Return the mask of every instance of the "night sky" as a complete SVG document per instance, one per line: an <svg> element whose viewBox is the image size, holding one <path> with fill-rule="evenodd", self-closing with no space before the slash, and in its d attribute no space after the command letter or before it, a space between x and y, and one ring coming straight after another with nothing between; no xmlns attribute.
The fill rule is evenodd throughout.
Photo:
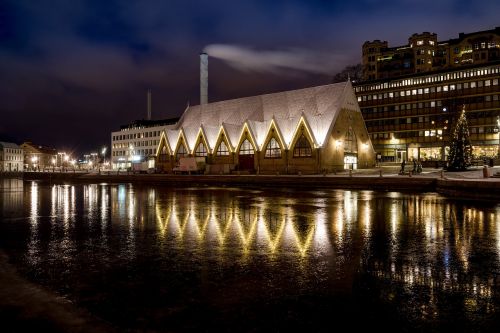
<svg viewBox="0 0 500 333"><path fill-rule="evenodd" d="M199 54L203 49L209 52L209 102L299 88L329 83L333 75L347 65L361 63L361 46L364 41L376 39L388 40L390 46L406 44L409 36L415 32L430 31L438 34L438 40L457 38L459 33L491 29L499 25L500 4L499 0L463 1L444 0L434 1L427 0L297 1L226 1L220 0L200 1L176 0L140 1L99 0L93 1L71 0L0 0L0 140L27 141L81 153L110 144L110 132L131 121L146 118L146 90L151 87L153 120L180 116L188 102L193 105L199 104Z"/></svg>

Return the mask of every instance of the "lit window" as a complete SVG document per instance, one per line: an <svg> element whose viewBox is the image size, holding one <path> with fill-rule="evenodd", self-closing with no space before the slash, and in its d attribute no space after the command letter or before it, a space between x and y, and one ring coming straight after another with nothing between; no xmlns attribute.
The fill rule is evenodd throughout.
<svg viewBox="0 0 500 333"><path fill-rule="evenodd" d="M418 40L417 43L417 45L423 45L424 43L424 41L422 40Z"/></svg>
<svg viewBox="0 0 500 333"><path fill-rule="evenodd" d="M217 156L227 156L229 155L229 151L227 146L225 142L222 140L219 145L217 151Z"/></svg>
<svg viewBox="0 0 500 333"><path fill-rule="evenodd" d="M251 144L248 140L249 139L245 139L245 140L240 147L239 154L242 155L252 155L254 154L254 150L252 145Z"/></svg>
<svg viewBox="0 0 500 333"><path fill-rule="evenodd" d="M312 156L312 151L310 143L304 135L305 134L301 134L294 148L293 156L296 157L308 157Z"/></svg>
<svg viewBox="0 0 500 333"><path fill-rule="evenodd" d="M266 148L265 154L265 158L281 158L281 149L278 143L275 139L276 138L271 138Z"/></svg>
<svg viewBox="0 0 500 333"><path fill-rule="evenodd" d="M181 143L178 150L176 154L176 159L178 160L181 158L179 157L184 157L188 155L187 150L184 145L184 144Z"/></svg>
<svg viewBox="0 0 500 333"><path fill-rule="evenodd" d="M196 156L203 156L201 157L207 156L207 151L205 145L204 146L203 142L200 142L196 150L195 155Z"/></svg>

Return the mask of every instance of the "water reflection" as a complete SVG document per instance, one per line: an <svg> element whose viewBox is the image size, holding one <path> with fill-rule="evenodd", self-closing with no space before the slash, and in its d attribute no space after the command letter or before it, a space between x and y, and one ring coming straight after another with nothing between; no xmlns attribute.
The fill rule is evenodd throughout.
<svg viewBox="0 0 500 333"><path fill-rule="evenodd" d="M29 208L25 216L30 226L26 255L28 264L42 272L55 263L64 266L65 277L76 275L82 264L102 263L117 259L116 266L127 262L141 266L140 258L147 255L162 260L176 258L178 264L194 267L210 261L223 269L234 262L266 272L276 265L287 265L277 273L286 281L308 277L318 285L327 281L331 287L340 281L352 281L347 284L356 287L353 281L372 278L378 289L385 285L387 302L393 302L396 294L405 298L407 311L420 318L439 318L443 313L442 305L450 294L459 297L461 308L466 315L498 309L498 273L500 269L500 206L479 206L447 200L435 194L413 195L392 192L350 191L270 192L215 188L207 189L188 189L142 188L128 184L114 185L97 184L80 186L60 185L45 186L32 182L21 186L3 183L2 200L3 212L14 212L20 205L22 190L26 195L24 201Z"/></svg>

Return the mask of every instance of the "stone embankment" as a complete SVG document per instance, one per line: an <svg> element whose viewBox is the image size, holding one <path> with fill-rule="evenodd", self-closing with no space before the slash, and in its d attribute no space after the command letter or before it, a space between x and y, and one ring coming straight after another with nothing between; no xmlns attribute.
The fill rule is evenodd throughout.
<svg viewBox="0 0 500 333"><path fill-rule="evenodd" d="M354 173L318 175L184 175L158 174L118 174L114 172L90 173L50 173L28 172L24 174L24 180L39 180L54 183L127 183L161 185L181 187L190 186L230 186L255 187L301 188L306 189L315 188L350 189L392 191L435 192L456 198L488 199L495 200L500 199L500 178L483 177L483 170L479 169L460 173L447 173L437 169L428 171L421 174L412 176L407 173L399 176L396 169L370 169L368 170L358 170ZM495 170L490 170L489 175L493 174Z"/></svg>

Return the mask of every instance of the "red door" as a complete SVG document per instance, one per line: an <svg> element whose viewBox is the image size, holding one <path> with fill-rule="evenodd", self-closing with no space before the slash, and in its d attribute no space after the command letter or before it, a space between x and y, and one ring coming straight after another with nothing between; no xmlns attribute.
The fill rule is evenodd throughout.
<svg viewBox="0 0 500 333"><path fill-rule="evenodd" d="M238 163L239 161L239 170L253 171L254 169L254 155L252 154L241 155L240 153Z"/></svg>

